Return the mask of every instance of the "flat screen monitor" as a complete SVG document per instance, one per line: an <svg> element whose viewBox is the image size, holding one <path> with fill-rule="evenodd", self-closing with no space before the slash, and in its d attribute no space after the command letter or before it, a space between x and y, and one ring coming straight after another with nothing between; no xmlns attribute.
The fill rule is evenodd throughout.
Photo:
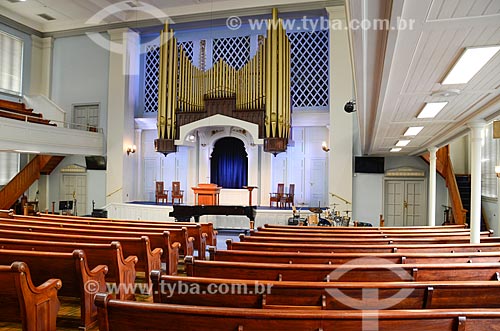
<svg viewBox="0 0 500 331"><path fill-rule="evenodd" d="M384 157L355 157L355 172L358 173L384 173Z"/></svg>
<svg viewBox="0 0 500 331"><path fill-rule="evenodd" d="M59 209L60 211L67 210L72 210L73 208L73 201L71 200L67 200L69 201L59 201Z"/></svg>
<svg viewBox="0 0 500 331"><path fill-rule="evenodd" d="M86 156L85 158L86 162L86 166L87 170L106 170L106 158L103 156Z"/></svg>

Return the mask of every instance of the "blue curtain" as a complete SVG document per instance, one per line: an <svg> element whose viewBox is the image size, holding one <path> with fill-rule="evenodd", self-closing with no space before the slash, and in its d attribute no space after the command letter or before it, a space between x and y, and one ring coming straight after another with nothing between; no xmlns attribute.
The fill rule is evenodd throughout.
<svg viewBox="0 0 500 331"><path fill-rule="evenodd" d="M248 169L248 157L243 142L236 138L229 137L220 139L216 142L211 157L211 182L219 185L224 188L241 188L247 185Z"/></svg>

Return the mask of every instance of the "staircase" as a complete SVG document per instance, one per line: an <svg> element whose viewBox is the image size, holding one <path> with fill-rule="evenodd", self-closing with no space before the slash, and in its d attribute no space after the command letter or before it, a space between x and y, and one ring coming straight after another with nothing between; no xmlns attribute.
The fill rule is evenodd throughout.
<svg viewBox="0 0 500 331"><path fill-rule="evenodd" d="M436 170L445 180L450 197L452 210L453 220L454 224L464 224L466 221L466 217L468 210L463 206L461 195L453 168L450 156L449 155L449 147L448 145L439 149L436 154L437 159L436 162ZM421 156L425 161L429 162L430 157L429 152Z"/></svg>
<svg viewBox="0 0 500 331"><path fill-rule="evenodd" d="M9 209L18 199L35 181L39 179L41 174L49 175L62 160L64 156L38 155L28 163L11 181L0 190L0 209Z"/></svg>

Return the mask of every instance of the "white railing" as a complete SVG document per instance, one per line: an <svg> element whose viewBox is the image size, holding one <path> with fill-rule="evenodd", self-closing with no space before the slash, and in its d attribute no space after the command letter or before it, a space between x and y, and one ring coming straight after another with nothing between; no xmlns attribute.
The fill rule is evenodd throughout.
<svg viewBox="0 0 500 331"><path fill-rule="evenodd" d="M45 96L41 95L23 95L24 102L28 107L33 109L37 112L42 113L46 118L54 121L65 122L66 120L66 111L64 110L51 100Z"/></svg>

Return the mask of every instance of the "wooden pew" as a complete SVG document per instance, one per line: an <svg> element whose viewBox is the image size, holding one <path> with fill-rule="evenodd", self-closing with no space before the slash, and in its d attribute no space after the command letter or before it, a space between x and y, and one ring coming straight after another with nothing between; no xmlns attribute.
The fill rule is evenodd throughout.
<svg viewBox="0 0 500 331"><path fill-rule="evenodd" d="M217 231L214 230L213 223L201 223L179 222L171 222L147 220L132 220L120 219L98 218L79 216L71 216L40 213L39 216L44 218L65 221L82 221L91 224L99 223L106 224L112 223L125 224L132 226L142 227L143 225L155 227L159 226L176 227L181 227L185 226L189 228L191 226L197 227L199 225L201 228L202 233L206 233L207 235L206 241L208 245L216 246L217 242L216 241ZM33 216L13 215L12 218L20 218L24 217L33 218Z"/></svg>
<svg viewBox="0 0 500 331"><path fill-rule="evenodd" d="M402 253L419 252L439 252L443 253L466 252L477 252L500 251L500 243L465 244L467 243L457 244L437 244L399 245L358 245L336 244L313 244L279 243L247 242L233 242L232 239L226 239L227 250L267 251L284 252L306 252L346 253L350 253L354 252L365 253L384 253L398 252Z"/></svg>
<svg viewBox="0 0 500 331"><path fill-rule="evenodd" d="M279 309L301 309L305 310L318 309L359 309L363 307L376 307L380 309L447 309L470 308L500 308L500 283L496 281L468 282L442 282L438 281L426 282L309 282L238 280L214 278L184 277L167 275L155 270L151 275L153 286L153 300L157 303L244 308ZM378 295L374 298L362 297L366 290L377 291Z"/></svg>
<svg viewBox="0 0 500 331"><path fill-rule="evenodd" d="M240 262L200 261L188 256L185 260L187 275L197 277L205 277L239 279L299 281L340 281L365 282L382 281L459 281L500 280L500 263L466 263L432 264L394 264L390 263L380 264L380 260L374 265L372 259L358 259L346 264L338 265L298 264L279 264Z"/></svg>
<svg viewBox="0 0 500 331"><path fill-rule="evenodd" d="M355 259L364 258L383 259L398 264L440 263L483 263L500 262L500 250L495 252L476 252L454 253L371 253L308 253L286 252L251 251L229 250L217 250L214 246L209 249L210 261L245 262L271 263L306 264L342 264L347 263Z"/></svg>
<svg viewBox="0 0 500 331"><path fill-rule="evenodd" d="M92 236L103 237L127 237L138 238L142 236L148 236L152 247L158 247L163 249L163 257L165 260L170 257L165 253L169 251L167 244L172 244L166 240L168 239L174 242L181 242L178 247L179 251L183 248L183 250L187 255L191 254L192 256L194 250L193 245L194 238L188 237L186 228L178 229L172 229L163 233L145 232L120 231L104 230L82 229L72 229L57 227L41 226L43 225L32 226L2 223L0 219L0 230L15 231L21 231L43 233L54 233L62 235ZM170 261L166 261L168 266Z"/></svg>
<svg viewBox="0 0 500 331"><path fill-rule="evenodd" d="M305 238L292 236L284 237L258 236L248 236L240 233L239 238L241 242L277 243L293 243L305 245L314 244L342 244L349 245L356 244L373 245L382 244L393 245L402 244L402 245L409 244L439 244L470 243L470 236L443 237L405 238L391 236L387 238L364 238L360 236L357 238L342 238L310 237ZM489 239L488 242L500 242L500 238L483 238L483 242Z"/></svg>
<svg viewBox="0 0 500 331"><path fill-rule="evenodd" d="M353 232L357 233L366 232L417 232L431 232L435 231L440 232L449 231L453 232L464 231L471 231L463 225L430 226L401 226L397 227L395 226L391 227L387 226L383 227L363 227L341 226L296 226L273 224L264 224L264 226L258 228L274 231L308 231L331 232Z"/></svg>
<svg viewBox="0 0 500 331"><path fill-rule="evenodd" d="M403 233L357 233L353 232L351 233L319 232L307 232L275 231L266 231L268 230L260 231L250 230L250 236L259 237L289 237L312 238L330 238L334 239L339 238L344 238L348 239L351 238L361 239L380 238L390 238L394 237L403 238L445 238L466 237L470 238L470 232L423 232L411 233L407 232ZM481 237L486 238L491 236L491 231L484 231L479 233Z"/></svg>
<svg viewBox="0 0 500 331"><path fill-rule="evenodd" d="M135 293L127 293L128 289L133 288L136 278L135 264L138 260L137 256L130 256L124 258L122 247L119 242L114 241L109 244L81 243L41 241L33 240L0 238L0 248L8 250L42 251L53 252L65 252L70 253L76 250L80 249L85 252L89 266L91 269L100 265L105 265L109 268L106 277L106 282L116 283L117 293L117 298L123 300L135 300Z"/></svg>
<svg viewBox="0 0 500 331"><path fill-rule="evenodd" d="M13 219L1 219L0 224L11 224L33 226L43 226L83 230L88 229L94 230L113 231L153 232L158 233L162 233L165 231L170 231L175 236L180 231L179 236L172 239L175 240L180 240L184 236L182 233L182 229L186 229L188 237L194 237L193 245L198 251L198 258L205 259L207 234L202 233L201 226L198 224L186 227L169 227L159 224L155 227L149 226L139 227L126 224L103 224L93 223L89 225L84 222L64 222L38 217L34 219L25 217L16 217ZM185 253L181 245L180 253L185 254ZM187 246L187 239L185 243Z"/></svg>
<svg viewBox="0 0 500 331"><path fill-rule="evenodd" d="M279 309L267 310L259 309L173 305L141 302L120 301L111 299L108 294L98 293L95 300L99 310L99 331L108 331L141 330L156 331L272 331L280 330L303 331L361 330L363 323L371 321L372 329L376 320L377 329L384 330L415 330L438 331L485 330L497 330L500 322L500 309L454 309L416 310L397 310L363 311L352 310L346 311L285 310Z"/></svg>
<svg viewBox="0 0 500 331"><path fill-rule="evenodd" d="M164 251L163 248L158 247L151 251L152 245L148 236L137 237L93 236L70 235L66 234L63 236L57 233L41 233L25 231L12 231L0 229L0 238L6 238L28 240L59 242L88 243L108 244L114 241L119 241L122 247L124 256L138 256L138 263L135 265L136 271L145 272L147 276L153 270L161 269L161 257ZM161 247L165 247L166 251L164 260L166 264L166 272L170 274L177 274L177 265L179 257L178 250L179 243L172 243L168 232L163 234Z"/></svg>
<svg viewBox="0 0 500 331"><path fill-rule="evenodd" d="M22 323L22 331L56 331L56 321L57 315L60 305L57 294L62 285L61 280L57 279L49 279L37 287L33 284L29 268L24 262L14 262L10 265L0 265L0 321L7 322Z"/></svg>
<svg viewBox="0 0 500 331"><path fill-rule="evenodd" d="M99 265L91 270L88 265L87 258L83 250L76 250L71 253L45 252L13 250L0 250L0 264L10 264L16 261L22 261L29 265L33 284L38 285L51 278L57 278L61 280L63 285L59 290L58 295L72 297L80 298L80 308L81 312L80 327L86 330L96 324L97 320L97 310L93 302L94 295L97 291L102 292L106 291L105 275L108 269L106 265Z"/></svg>

